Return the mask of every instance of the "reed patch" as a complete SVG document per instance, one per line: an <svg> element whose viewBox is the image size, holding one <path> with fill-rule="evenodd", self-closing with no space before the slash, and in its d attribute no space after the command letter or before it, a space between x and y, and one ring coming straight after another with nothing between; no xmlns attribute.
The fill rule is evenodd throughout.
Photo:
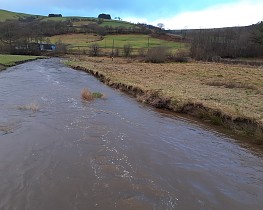
<svg viewBox="0 0 263 210"><path fill-rule="evenodd" d="M18 109L24 111L31 110L29 111L36 112L40 110L40 108L39 104L35 103L30 103L32 104L18 106Z"/></svg>

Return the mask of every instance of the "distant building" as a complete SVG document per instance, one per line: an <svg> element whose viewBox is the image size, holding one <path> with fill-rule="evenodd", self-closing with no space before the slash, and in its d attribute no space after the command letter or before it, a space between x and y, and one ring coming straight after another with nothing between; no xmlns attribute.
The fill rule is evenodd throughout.
<svg viewBox="0 0 263 210"><path fill-rule="evenodd" d="M62 17L62 15L60 14L49 14L48 17Z"/></svg>
<svg viewBox="0 0 263 210"><path fill-rule="evenodd" d="M38 46L41 52L42 51L54 51L56 49L56 45L54 44L46 44L40 43L42 44L38 44Z"/></svg>
<svg viewBox="0 0 263 210"><path fill-rule="evenodd" d="M56 45L54 44L38 43L30 43L26 44L19 44L15 46L15 50L18 52L22 53L22 55L24 51L24 53L37 52L48 52L55 51L56 49Z"/></svg>

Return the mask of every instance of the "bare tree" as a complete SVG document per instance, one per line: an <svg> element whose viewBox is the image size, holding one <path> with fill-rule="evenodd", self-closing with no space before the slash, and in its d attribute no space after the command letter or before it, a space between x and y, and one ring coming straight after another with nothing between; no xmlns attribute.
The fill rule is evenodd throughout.
<svg viewBox="0 0 263 210"><path fill-rule="evenodd" d="M127 44L123 46L123 50L124 54L125 57L129 57L131 54L132 50L132 46L129 44Z"/></svg>
<svg viewBox="0 0 263 210"><path fill-rule="evenodd" d="M161 63L165 62L165 61L167 58L168 52L168 48L164 46L160 46L153 48L149 49L149 50L146 56L146 61L154 63Z"/></svg>
<svg viewBox="0 0 263 210"><path fill-rule="evenodd" d="M98 44L96 43L92 44L90 47L89 54L92 56L98 56L100 51L100 48Z"/></svg>
<svg viewBox="0 0 263 210"><path fill-rule="evenodd" d="M261 22L256 25L255 24L255 28L252 33L252 40L253 42L258 44L263 45L263 21Z"/></svg>
<svg viewBox="0 0 263 210"><path fill-rule="evenodd" d="M158 23L157 25L162 31L164 29L165 25L162 23Z"/></svg>

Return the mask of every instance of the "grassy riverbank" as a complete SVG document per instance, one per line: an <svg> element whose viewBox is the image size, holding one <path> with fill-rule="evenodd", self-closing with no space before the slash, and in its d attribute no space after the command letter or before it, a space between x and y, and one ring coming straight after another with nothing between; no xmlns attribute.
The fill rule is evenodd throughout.
<svg viewBox="0 0 263 210"><path fill-rule="evenodd" d="M41 56L35 56L19 55L6 55L0 54L0 70L4 70L5 68L13 66L27 61L35 60L40 58L44 58Z"/></svg>
<svg viewBox="0 0 263 210"><path fill-rule="evenodd" d="M141 101L148 103L156 107L169 109L178 112L186 113L211 122L213 124L220 125L231 129L240 134L249 136L253 136L252 140L262 144L263 118L263 72L261 67L255 67L236 65L230 65L211 63L175 63L159 64L143 63L135 61L121 59L97 58L81 57L79 58L71 58L70 65L75 68L88 71L96 76L105 83L130 93L135 96Z"/></svg>

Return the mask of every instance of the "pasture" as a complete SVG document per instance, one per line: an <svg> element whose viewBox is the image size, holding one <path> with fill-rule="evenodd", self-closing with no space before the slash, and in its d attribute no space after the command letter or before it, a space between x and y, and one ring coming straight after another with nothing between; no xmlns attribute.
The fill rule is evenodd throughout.
<svg viewBox="0 0 263 210"><path fill-rule="evenodd" d="M98 44L100 48L106 52L110 51L114 48L123 49L124 45L130 45L133 49L135 51L142 48L146 49L160 46L165 46L169 48L173 51L176 51L177 49L186 47L186 45L182 43L175 42L162 40L161 39L153 38L148 35L133 34L125 35L107 35L103 37L95 34L68 34L55 36L49 38L52 43L55 43L60 40L67 45L68 49L73 51L84 50L88 51L91 45Z"/></svg>
<svg viewBox="0 0 263 210"><path fill-rule="evenodd" d="M0 22L3 22L7 20L13 20L21 18L25 18L30 16L32 15L21 13L17 13L4 10L1 10L0 8Z"/></svg>
<svg viewBox="0 0 263 210"><path fill-rule="evenodd" d="M18 63L27 61L32 60L34 60L41 57L39 56L35 56L19 55L6 55L0 54L0 65L5 66L13 66L17 64Z"/></svg>

